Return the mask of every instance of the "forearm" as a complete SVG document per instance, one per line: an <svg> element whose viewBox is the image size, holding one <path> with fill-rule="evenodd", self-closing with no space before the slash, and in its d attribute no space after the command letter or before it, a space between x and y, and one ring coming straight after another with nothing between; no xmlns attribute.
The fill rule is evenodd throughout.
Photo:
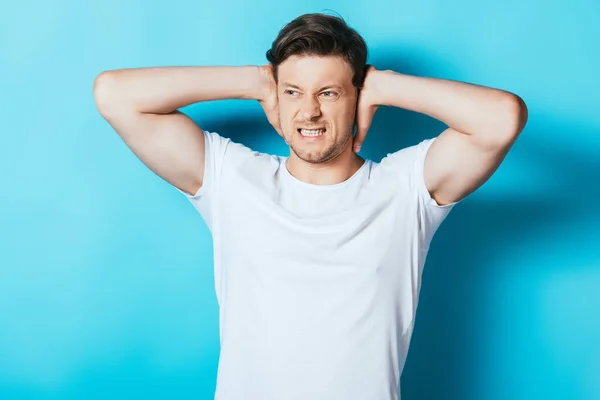
<svg viewBox="0 0 600 400"><path fill-rule="evenodd" d="M99 106L106 109L127 107L145 113L165 114L194 103L213 100L228 99L258 99L262 94L262 78L258 66L173 66L115 70L102 73L94 83L94 94Z"/></svg>
<svg viewBox="0 0 600 400"><path fill-rule="evenodd" d="M479 139L492 141L501 140L519 133L526 117L526 107L519 97L506 91L455 81L406 75L387 70L379 73L375 90L378 104L398 107L425 114L441 121L450 127L464 134L477 135Z"/></svg>

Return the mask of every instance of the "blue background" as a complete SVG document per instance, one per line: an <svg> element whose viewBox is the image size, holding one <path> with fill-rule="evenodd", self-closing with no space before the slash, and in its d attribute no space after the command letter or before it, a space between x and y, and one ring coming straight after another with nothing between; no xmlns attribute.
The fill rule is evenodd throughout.
<svg viewBox="0 0 600 400"><path fill-rule="evenodd" d="M2 116L0 155L0 399L212 399L219 351L218 312L213 283L211 237L203 221L184 197L137 160L95 108L91 85L102 70L133 67L179 65L238 65L266 63L265 52L284 24L302 13L335 10L364 36L370 48L370 62L380 69L465 81L504 89L521 95L529 106L529 123L503 165L488 183L454 209L435 237L425 271L416 327L402 382L403 399L600 399L600 50L600 3L594 0L562 1L521 0L487 1L304 1L296 4L273 1L148 1L43 1L5 3L0 21L0 112ZM287 156L287 147L269 126L257 101L230 100L192 105L183 110L202 126L259 150ZM444 125L428 117L393 108L380 108L360 154L378 161L386 154L440 133Z"/></svg>

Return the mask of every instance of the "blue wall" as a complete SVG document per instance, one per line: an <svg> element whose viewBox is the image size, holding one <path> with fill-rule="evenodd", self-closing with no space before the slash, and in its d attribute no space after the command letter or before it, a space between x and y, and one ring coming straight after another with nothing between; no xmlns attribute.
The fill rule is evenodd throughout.
<svg viewBox="0 0 600 400"><path fill-rule="evenodd" d="M523 96L529 107L529 124L502 167L484 187L457 206L437 233L427 265L414 339L403 377L403 399L600 399L600 54L598 50L600 5L596 0L561 1L521 0L495 1L309 1L279 6L276 1L231 2L185 1L175 2L109 1L88 3L65 0L32 4L14 2L4 6L0 27L0 111L2 115L0 171L3 186L0 205L0 399L211 399L214 391L218 356L218 311L214 292L210 235L202 220L185 198L139 162L96 111L91 90L95 76L104 69L168 65L237 65L266 63L264 54L280 27L301 13L333 9L364 35L371 49L370 61L377 67L412 74L455 79L509 90ZM233 100L194 105L183 110L207 130L214 130L261 151L287 154L283 141L270 129L258 103ZM444 125L425 116L391 108L380 108L361 154L377 160L388 153L438 134Z"/></svg>

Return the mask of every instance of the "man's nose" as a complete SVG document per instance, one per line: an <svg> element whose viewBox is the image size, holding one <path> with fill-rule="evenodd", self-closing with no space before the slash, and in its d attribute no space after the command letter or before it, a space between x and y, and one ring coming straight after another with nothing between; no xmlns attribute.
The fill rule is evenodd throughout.
<svg viewBox="0 0 600 400"><path fill-rule="evenodd" d="M302 113L305 120L312 120L319 117L321 114L319 101L312 97L308 95L302 105Z"/></svg>

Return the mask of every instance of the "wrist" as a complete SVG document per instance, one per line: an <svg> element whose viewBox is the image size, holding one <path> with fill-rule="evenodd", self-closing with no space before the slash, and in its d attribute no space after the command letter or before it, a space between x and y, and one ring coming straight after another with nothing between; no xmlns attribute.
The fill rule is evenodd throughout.
<svg viewBox="0 0 600 400"><path fill-rule="evenodd" d="M247 100L259 100L263 95L263 82L262 73L259 66L249 65L241 66L237 72L236 77L239 80L237 84L240 92L240 99Z"/></svg>
<svg viewBox="0 0 600 400"><path fill-rule="evenodd" d="M385 106L389 105L389 101L387 93L389 92L389 86L391 81L397 73L391 70L373 70L370 74L368 83L369 85L369 103L374 106Z"/></svg>
<svg viewBox="0 0 600 400"><path fill-rule="evenodd" d="M265 65L257 66L255 67L253 99L257 100L260 102L265 102L271 95L276 85L273 78L273 72L271 63Z"/></svg>

